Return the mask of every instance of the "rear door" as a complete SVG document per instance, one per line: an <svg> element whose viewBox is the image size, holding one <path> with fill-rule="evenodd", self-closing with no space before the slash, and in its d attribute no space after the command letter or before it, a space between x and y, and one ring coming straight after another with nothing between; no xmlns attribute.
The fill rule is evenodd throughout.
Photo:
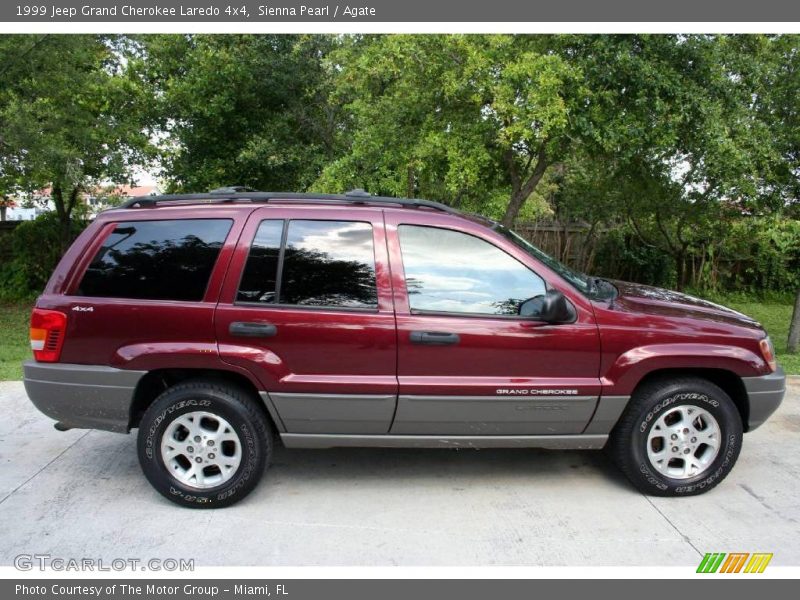
<svg viewBox="0 0 800 600"><path fill-rule="evenodd" d="M255 211L247 223L227 275L214 321L222 360L249 369L262 383L287 433L387 434L395 411L397 392L396 363L396 332L382 211L365 208L267 206Z"/></svg>
<svg viewBox="0 0 800 600"><path fill-rule="evenodd" d="M466 435L542 435L575 434L582 432L595 410L600 392L599 369L599 337L590 303L547 270L476 223L420 211L409 220L407 211L386 211L386 219L397 311L399 400L391 434ZM574 323L554 325L517 315L521 301L544 294L550 287L557 287L572 300L579 318Z"/></svg>
<svg viewBox="0 0 800 600"><path fill-rule="evenodd" d="M40 307L61 310L68 314L67 331L60 362L83 364L107 365L136 370L149 370L166 367L213 368L217 363L213 318L224 271L244 221L241 210L211 207L202 210L183 208L164 208L111 212L106 215L93 241L85 248L64 288L64 294L52 293L43 295L39 301ZM117 214L126 218L116 220Z"/></svg>

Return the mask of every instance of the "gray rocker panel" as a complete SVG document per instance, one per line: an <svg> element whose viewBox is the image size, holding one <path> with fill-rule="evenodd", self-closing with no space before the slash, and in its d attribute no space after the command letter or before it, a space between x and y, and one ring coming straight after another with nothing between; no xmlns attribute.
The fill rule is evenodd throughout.
<svg viewBox="0 0 800 600"><path fill-rule="evenodd" d="M281 433L281 439L286 448L310 448L319 449L339 447L423 448L539 448L559 450L572 449L600 449L605 446L608 435L552 435L530 436L432 436L410 435L342 435Z"/></svg>

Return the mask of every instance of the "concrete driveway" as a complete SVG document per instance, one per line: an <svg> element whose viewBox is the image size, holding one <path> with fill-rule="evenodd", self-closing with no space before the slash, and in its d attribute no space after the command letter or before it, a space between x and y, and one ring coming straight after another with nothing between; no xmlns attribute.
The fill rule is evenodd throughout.
<svg viewBox="0 0 800 600"><path fill-rule="evenodd" d="M239 505L219 511L196 511L175 507L152 490L141 473L135 456L135 436L80 430L59 433L29 402L19 381L0 384L0 541L0 565L10 565L17 554L47 553L64 558L194 558L197 566L236 565L696 565L705 552L774 552L773 565L800 565L800 380L795 379L779 412L764 427L746 436L738 466L723 484L706 495L684 499L647 498L634 490L600 452L516 450L469 451L344 449L340 450L276 450L274 461L257 490Z"/></svg>

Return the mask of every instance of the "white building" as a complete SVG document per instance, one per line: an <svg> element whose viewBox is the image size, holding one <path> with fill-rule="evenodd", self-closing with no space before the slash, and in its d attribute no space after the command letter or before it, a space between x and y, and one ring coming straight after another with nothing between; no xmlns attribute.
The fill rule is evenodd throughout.
<svg viewBox="0 0 800 600"><path fill-rule="evenodd" d="M8 207L6 210L6 221L21 221L34 220L39 215L50 210L49 208L40 207L30 208L25 208L17 206L15 207Z"/></svg>

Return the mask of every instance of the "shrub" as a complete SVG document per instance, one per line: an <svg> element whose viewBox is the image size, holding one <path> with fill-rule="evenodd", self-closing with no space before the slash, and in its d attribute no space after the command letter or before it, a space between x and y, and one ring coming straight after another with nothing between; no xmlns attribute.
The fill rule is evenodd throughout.
<svg viewBox="0 0 800 600"><path fill-rule="evenodd" d="M48 212L31 221L22 222L3 243L10 244L10 259L0 267L0 300L16 300L29 298L40 293L61 257L60 224L56 213ZM70 236L72 240L85 228L86 222L82 220L72 220Z"/></svg>
<svg viewBox="0 0 800 600"><path fill-rule="evenodd" d="M777 215L766 217L742 217L726 222L725 226L702 232L702 241L687 247L688 286L707 294L713 292L725 293L741 291L761 297L765 294L776 294L782 297L800 288L800 221ZM620 225L599 234L592 271L598 275L670 288L676 284L675 264L673 258L660 249L644 244L627 225Z"/></svg>
<svg viewBox="0 0 800 600"><path fill-rule="evenodd" d="M768 290L776 292L791 292L800 287L800 221L776 217L766 217L737 221L731 228L723 252L732 258L734 267L728 275L725 288L730 289L744 289L756 292Z"/></svg>
<svg viewBox="0 0 800 600"><path fill-rule="evenodd" d="M596 274L612 278L637 282L650 285L670 287L675 281L674 263L668 255L659 249L646 245L626 226L621 226L603 233L598 241L596 254L594 262L594 270Z"/></svg>

